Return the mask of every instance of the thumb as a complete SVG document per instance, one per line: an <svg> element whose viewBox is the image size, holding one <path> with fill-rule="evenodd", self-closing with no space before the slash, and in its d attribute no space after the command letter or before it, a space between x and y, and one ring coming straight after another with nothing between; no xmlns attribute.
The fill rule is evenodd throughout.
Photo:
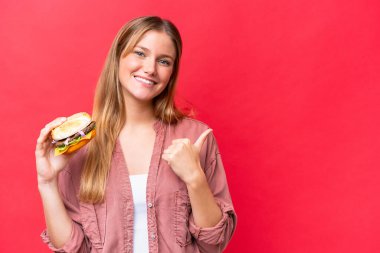
<svg viewBox="0 0 380 253"><path fill-rule="evenodd" d="M194 145L198 152L200 152L201 149L203 144L206 139L208 134L213 131L212 129L208 129L202 133L195 142Z"/></svg>

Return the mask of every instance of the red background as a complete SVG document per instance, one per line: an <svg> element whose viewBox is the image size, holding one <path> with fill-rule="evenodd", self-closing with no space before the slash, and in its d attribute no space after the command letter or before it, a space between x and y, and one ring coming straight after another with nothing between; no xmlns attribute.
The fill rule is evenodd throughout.
<svg viewBox="0 0 380 253"><path fill-rule="evenodd" d="M199 119L206 122L213 128L221 150L238 219L237 231L226 252L294 253L315 252L354 252L369 253L380 252L380 163L379 159L380 73L380 1L371 0L270 1L256 0L226 1L153 1L31 1L0 1L0 67L1 74L0 109L2 146L0 150L1 165L0 176L0 252L49 252L38 237L44 226L44 219L36 182L34 159L35 142L41 128L55 117L82 111L91 112L93 91L107 52L117 31L127 20L142 15L160 15L173 21L180 29L185 44L178 93L179 103L196 108Z"/></svg>

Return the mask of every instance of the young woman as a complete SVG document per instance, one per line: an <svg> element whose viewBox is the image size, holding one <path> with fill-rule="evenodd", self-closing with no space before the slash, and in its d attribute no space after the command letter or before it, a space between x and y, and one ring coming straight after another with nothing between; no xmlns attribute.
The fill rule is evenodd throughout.
<svg viewBox="0 0 380 253"><path fill-rule="evenodd" d="M74 154L54 156L50 136L51 130L65 121L64 117L52 121L42 129L36 145L36 160L39 190L42 200L47 228L42 235L43 239L54 252L221 252L230 241L236 225L236 218L229 192L224 169L215 139L207 125L187 117L176 108L173 101L182 48L181 38L177 29L170 21L152 16L137 18L127 23L118 33L109 52L97 86L92 117L96 122L97 136L85 147Z"/></svg>

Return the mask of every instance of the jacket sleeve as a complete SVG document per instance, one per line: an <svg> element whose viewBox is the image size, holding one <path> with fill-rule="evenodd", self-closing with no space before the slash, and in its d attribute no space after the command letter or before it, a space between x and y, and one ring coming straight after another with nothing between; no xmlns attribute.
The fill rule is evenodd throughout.
<svg viewBox="0 0 380 253"><path fill-rule="evenodd" d="M189 218L189 231L195 239L201 252L219 252L223 251L231 239L236 227L237 220L229 191L225 172L221 157L214 137L211 133L206 143L207 148L206 153L203 157L205 169L205 174L207 178L209 186L214 196L215 200L222 212L222 219L213 227L203 228L198 226L194 223L194 219L191 214ZM202 161L202 154L201 159Z"/></svg>
<svg viewBox="0 0 380 253"><path fill-rule="evenodd" d="M72 220L72 230L70 238L61 248L54 247L49 238L47 230L43 231L41 235L43 242L47 244L50 249L55 252L70 252L86 253L91 251L91 246L89 241L84 234L83 229L81 224L80 207L79 202L77 198L77 193L78 185L74 183L74 181L70 172L70 165L59 173L58 184L61 197L67 211Z"/></svg>
<svg viewBox="0 0 380 253"><path fill-rule="evenodd" d="M71 235L69 240L63 247L59 248L54 247L54 246L50 241L49 237L46 230L45 229L41 235L43 242L47 244L50 249L54 252L74 252L85 253L90 252L90 250L87 246L84 240L84 237L83 232L79 224L76 224L73 220L72 227L73 225Z"/></svg>

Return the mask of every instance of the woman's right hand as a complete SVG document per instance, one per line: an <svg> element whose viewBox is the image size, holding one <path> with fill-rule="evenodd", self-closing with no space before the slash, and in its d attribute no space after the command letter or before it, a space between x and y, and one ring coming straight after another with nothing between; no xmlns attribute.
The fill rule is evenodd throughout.
<svg viewBox="0 0 380 253"><path fill-rule="evenodd" d="M53 129L57 127L67 120L65 117L60 117L47 124L41 131L37 141L35 153L36 159L36 164L38 180L38 184L41 185L48 184L56 181L58 174L67 164L69 160L70 156L65 154L57 156L54 155L54 146L50 137L50 133Z"/></svg>

